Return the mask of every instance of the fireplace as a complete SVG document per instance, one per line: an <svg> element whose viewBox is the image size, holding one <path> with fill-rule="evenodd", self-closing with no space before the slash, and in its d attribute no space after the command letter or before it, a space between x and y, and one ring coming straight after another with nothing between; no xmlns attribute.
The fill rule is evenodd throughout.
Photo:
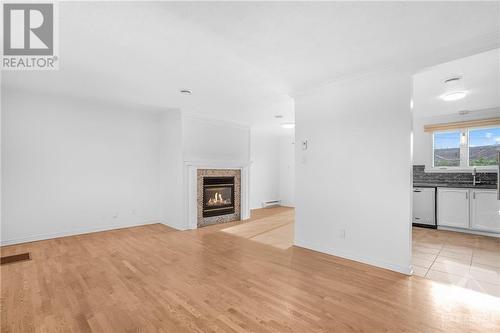
<svg viewBox="0 0 500 333"><path fill-rule="evenodd" d="M230 214L235 214L235 177L203 177L203 217L211 217Z"/></svg>

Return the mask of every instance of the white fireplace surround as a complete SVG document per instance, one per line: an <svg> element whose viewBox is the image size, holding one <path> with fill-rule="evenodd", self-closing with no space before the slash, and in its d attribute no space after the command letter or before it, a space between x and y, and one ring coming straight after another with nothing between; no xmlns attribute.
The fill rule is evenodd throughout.
<svg viewBox="0 0 500 333"><path fill-rule="evenodd" d="M197 203L197 173L198 169L227 169L240 170L241 174L241 206L240 208L241 220L245 220L250 217L249 182L249 170L251 162L247 161L244 162L240 161L184 161L184 168L186 183L185 194L186 220L186 229L197 229Z"/></svg>

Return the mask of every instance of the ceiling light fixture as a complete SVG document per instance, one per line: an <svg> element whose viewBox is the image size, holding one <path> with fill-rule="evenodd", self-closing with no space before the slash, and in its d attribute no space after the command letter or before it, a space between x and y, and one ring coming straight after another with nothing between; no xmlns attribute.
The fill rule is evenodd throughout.
<svg viewBox="0 0 500 333"><path fill-rule="evenodd" d="M463 98L467 95L467 91L464 90L463 86L460 81L462 77L456 76L458 77L453 77L448 79L444 81L446 92L446 93L440 96L441 99L445 101L454 101L459 100Z"/></svg>
<svg viewBox="0 0 500 333"><path fill-rule="evenodd" d="M281 127L287 129L291 129L295 128L295 123L283 123L282 122Z"/></svg>
<svg viewBox="0 0 500 333"><path fill-rule="evenodd" d="M458 100L463 98L468 94L464 91L458 91L449 93L446 94L441 96L441 100L442 99L445 101L453 101Z"/></svg>
<svg viewBox="0 0 500 333"><path fill-rule="evenodd" d="M191 90L187 89L182 89L181 88L180 93L186 95L190 95L192 94Z"/></svg>

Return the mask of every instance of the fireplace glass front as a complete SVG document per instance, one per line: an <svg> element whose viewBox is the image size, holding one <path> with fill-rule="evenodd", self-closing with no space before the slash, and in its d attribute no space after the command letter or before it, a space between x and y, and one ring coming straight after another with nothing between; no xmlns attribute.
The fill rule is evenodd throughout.
<svg viewBox="0 0 500 333"><path fill-rule="evenodd" d="M209 217L229 214L233 214L235 212L234 201L234 184L235 182L234 177L203 177L203 217Z"/></svg>

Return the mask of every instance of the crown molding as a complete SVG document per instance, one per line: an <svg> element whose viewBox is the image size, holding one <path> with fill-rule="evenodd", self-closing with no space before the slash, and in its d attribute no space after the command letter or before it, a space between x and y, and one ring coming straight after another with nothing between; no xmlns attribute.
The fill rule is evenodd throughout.
<svg viewBox="0 0 500 333"><path fill-rule="evenodd" d="M451 44L444 46L430 52L422 52L418 53L406 60L399 60L388 62L366 69L331 77L324 81L294 90L290 95L294 99L311 94L332 85L343 84L365 78L392 72L408 73L410 76L425 70L430 67L439 65L439 64L480 53L489 51L500 48L500 31L496 31L471 38L460 43Z"/></svg>

